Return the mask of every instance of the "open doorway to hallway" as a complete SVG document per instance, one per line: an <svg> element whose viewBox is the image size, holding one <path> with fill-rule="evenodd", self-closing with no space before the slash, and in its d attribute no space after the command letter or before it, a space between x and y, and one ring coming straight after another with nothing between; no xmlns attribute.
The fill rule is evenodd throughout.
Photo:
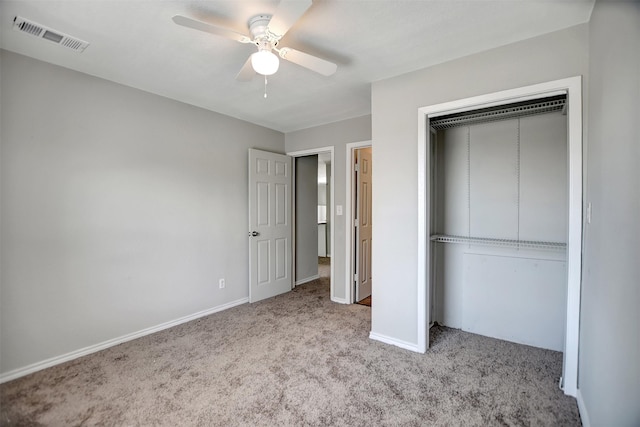
<svg viewBox="0 0 640 427"><path fill-rule="evenodd" d="M316 285L325 285L331 290L333 283L333 269L331 264L333 227L332 208L333 195L332 182L332 150L314 152L291 153L294 158L294 243L294 282L296 287L312 282Z"/></svg>

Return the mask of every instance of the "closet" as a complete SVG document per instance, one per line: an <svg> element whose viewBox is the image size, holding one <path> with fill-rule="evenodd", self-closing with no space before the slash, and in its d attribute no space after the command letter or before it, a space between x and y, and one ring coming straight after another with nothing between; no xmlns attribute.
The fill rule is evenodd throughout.
<svg viewBox="0 0 640 427"><path fill-rule="evenodd" d="M566 95L550 97L438 117L431 120L431 180L430 197L431 239L431 320L447 326L483 335L563 352L567 298L566 250L568 217L568 170L567 123L565 111Z"/></svg>

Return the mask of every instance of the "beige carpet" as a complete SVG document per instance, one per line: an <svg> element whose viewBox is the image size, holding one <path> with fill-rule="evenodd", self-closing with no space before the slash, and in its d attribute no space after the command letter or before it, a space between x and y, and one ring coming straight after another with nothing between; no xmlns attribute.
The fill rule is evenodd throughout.
<svg viewBox="0 0 640 427"><path fill-rule="evenodd" d="M575 399L563 396L557 385L563 359L561 354L479 336L443 327L433 329L432 348L427 354L418 354L369 340L371 308L359 305L341 305L330 302L327 277L298 287L290 293L251 305L247 304L93 354L28 376L0 386L0 425L49 426L103 425L108 426L165 425L169 426L332 425L366 426L379 425L523 425L580 425Z"/></svg>

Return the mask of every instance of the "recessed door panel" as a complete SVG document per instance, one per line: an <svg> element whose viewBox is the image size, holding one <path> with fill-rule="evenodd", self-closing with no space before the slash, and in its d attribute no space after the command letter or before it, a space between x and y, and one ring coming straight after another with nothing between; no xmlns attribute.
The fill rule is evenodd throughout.
<svg viewBox="0 0 640 427"><path fill-rule="evenodd" d="M269 183L263 182L259 182L256 184L257 190L257 219L256 224L259 226L267 226L271 223L269 222L270 188Z"/></svg>
<svg viewBox="0 0 640 427"><path fill-rule="evenodd" d="M263 240L258 242L257 243L257 268L258 266L257 282L258 286L270 283L270 276L269 272L270 268L270 246L268 240Z"/></svg>
<svg viewBox="0 0 640 427"><path fill-rule="evenodd" d="M370 219L371 215L370 213L371 203L369 199L370 193L371 195L371 190L369 182L363 182L361 186L362 191L361 193L362 203L361 220L361 224L364 228L370 226Z"/></svg>
<svg viewBox="0 0 640 427"><path fill-rule="evenodd" d="M285 184L275 184L275 225L280 226L285 226L289 224L287 220L288 216L287 206L291 206L288 202L288 186Z"/></svg>
<svg viewBox="0 0 640 427"><path fill-rule="evenodd" d="M288 245L288 240L284 238L275 240L275 279L277 280L286 279L289 267L287 263L287 258L286 254Z"/></svg>
<svg viewBox="0 0 640 427"><path fill-rule="evenodd" d="M370 262L371 256L369 244L371 242L368 240L361 241L360 254L360 265L362 274L359 275L360 285L367 285L369 281L370 271Z"/></svg>
<svg viewBox="0 0 640 427"><path fill-rule="evenodd" d="M275 174L276 176L287 177L288 175L288 167L287 163L279 161L275 161Z"/></svg>
<svg viewBox="0 0 640 427"><path fill-rule="evenodd" d="M255 168L257 176L258 175L268 175L269 173L269 162L267 159L260 158L256 160Z"/></svg>

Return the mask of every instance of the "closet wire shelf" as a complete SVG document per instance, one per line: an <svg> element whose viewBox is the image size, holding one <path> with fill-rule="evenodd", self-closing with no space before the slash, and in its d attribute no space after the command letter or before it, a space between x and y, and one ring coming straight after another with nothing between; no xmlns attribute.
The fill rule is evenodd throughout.
<svg viewBox="0 0 640 427"><path fill-rule="evenodd" d="M565 97L560 99L547 99L523 105L508 106L495 109L486 109L489 111L483 111L450 115L432 119L430 124L433 129L438 130L450 129L455 127L503 120L511 118L521 117L549 113L564 110L566 102Z"/></svg>
<svg viewBox="0 0 640 427"><path fill-rule="evenodd" d="M444 243L455 243L503 247L518 248L526 248L547 249L558 250L562 251L566 249L566 243L556 242L517 240L472 237L440 234L436 234L431 236L430 240L435 242Z"/></svg>

